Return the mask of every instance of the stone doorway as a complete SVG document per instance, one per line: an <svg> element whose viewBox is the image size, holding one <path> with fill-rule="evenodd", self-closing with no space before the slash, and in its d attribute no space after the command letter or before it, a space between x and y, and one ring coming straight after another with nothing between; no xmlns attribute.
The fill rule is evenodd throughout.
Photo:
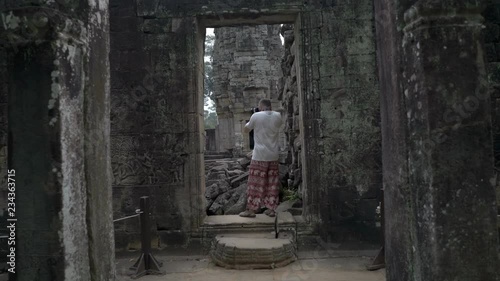
<svg viewBox="0 0 500 281"><path fill-rule="evenodd" d="M301 133L289 139L289 147L293 147L292 163L299 162L293 168L293 176L301 179L303 200L302 217L309 226L323 224L318 233L327 240L342 240L352 236L361 239L379 241L380 229L376 227L376 208L380 200L381 170L379 94L376 68L375 35L372 28L373 12L368 1L352 10L360 19L353 22L351 14L334 5L326 10L317 5L309 8L287 4L283 7L274 2L268 3L270 8L257 13L237 8L227 4L225 9L239 11L218 13L199 7L189 16L181 12L175 17L163 12L177 8L168 6L137 6L137 11L118 1L111 5L111 99L124 104L111 110L111 133L114 209L116 216L125 215L135 203L133 198L148 195L152 197L156 216L154 220L160 247L171 240L186 244L191 237L200 237L207 214L205 194L205 133L203 129L203 96L204 44L206 27L214 27L271 24L293 24L295 49L294 64L297 93L283 90L283 100L289 100L287 110L295 113L287 119L288 127ZM134 237L134 228L128 226L115 231L122 247L126 247L126 242ZM336 12L345 13L343 17L337 17ZM289 64L293 59L291 55L286 57ZM258 86L247 91L258 91Z"/></svg>
<svg viewBox="0 0 500 281"><path fill-rule="evenodd" d="M285 22L299 23L301 73L299 79L303 117L306 191L304 216L325 240L361 237L369 233L370 217L382 183L380 135L384 136L384 179L388 218L386 245L388 250L389 280L442 280L448 278L494 280L498 270L494 194L490 181L494 177L489 102L481 101L478 110L458 128L440 120L444 111L472 93L488 98L485 63L481 56L483 51L480 3L453 1L352 1L348 3L333 1L249 1L214 2L224 6L207 5L207 1L187 1L185 5L161 0L111 1L111 64L108 68L108 1L71 2L77 6L65 6L59 1L39 2L41 9L25 1L3 1L5 21L1 31L2 87L2 108L8 108L9 132L8 164L29 181L18 181L18 204L30 207L19 209L19 241L31 241L21 247L19 268L25 268L19 280L32 280L34 275L47 280L91 280L90 276L103 276L102 280L112 280L114 267L112 211L109 203L111 179L115 176L113 205L116 217L136 206L133 199L145 194L154 196L155 234L160 244L184 244L190 238L200 237L205 216L202 198L204 192L203 133L200 129L201 113L203 32L198 29L206 26ZM128 107L122 112L113 109L109 126L109 69L111 73L111 100L123 99ZM29 19L39 18L38 10L51 10L38 24L51 24L33 35ZM151 73L159 76L160 90L151 87L144 78ZM135 239L120 229L115 229L116 239ZM422 146L429 137L438 137L429 150ZM377 112L380 99L382 104L382 133ZM375 59L376 50L382 63L377 65Z"/></svg>
<svg viewBox="0 0 500 281"><path fill-rule="evenodd" d="M276 24L272 25L262 25L208 28L205 43L205 80L204 84L205 106L205 132L206 136L205 159L206 187L205 198L207 202L207 215L235 215L245 209L246 195L246 184L253 145L253 131L248 134L243 133L243 128L250 118L260 99L265 98L271 99L274 111L281 109L284 123L280 138L280 181L282 186L280 193L281 211L291 210L295 215L302 215L301 202L302 196L300 163L303 163L301 152L300 128L299 95L297 88L298 58L296 61L298 44L294 44L295 32L292 24ZM216 113L218 121L214 124L213 117Z"/></svg>

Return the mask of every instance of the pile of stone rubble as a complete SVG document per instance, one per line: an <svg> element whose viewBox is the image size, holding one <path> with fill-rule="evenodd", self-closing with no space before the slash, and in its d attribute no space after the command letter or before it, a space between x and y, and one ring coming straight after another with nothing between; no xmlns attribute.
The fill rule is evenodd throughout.
<svg viewBox="0 0 500 281"><path fill-rule="evenodd" d="M227 158L221 159L205 160L206 178L206 189L205 196L207 200L207 215L234 215L245 210L247 197L246 193L248 174L248 167L250 163L250 159L246 158Z"/></svg>
<svg viewBox="0 0 500 281"><path fill-rule="evenodd" d="M207 215L235 215L245 210L247 199L247 193L246 195L248 176L248 168L251 162L249 157L236 158L210 157L215 155L207 155L205 159L206 185L205 197L207 201ZM280 204L279 211L296 211L294 213L301 214L300 203L295 200L292 202L284 202ZM280 165L280 179L283 185L294 180L289 177L287 165Z"/></svg>

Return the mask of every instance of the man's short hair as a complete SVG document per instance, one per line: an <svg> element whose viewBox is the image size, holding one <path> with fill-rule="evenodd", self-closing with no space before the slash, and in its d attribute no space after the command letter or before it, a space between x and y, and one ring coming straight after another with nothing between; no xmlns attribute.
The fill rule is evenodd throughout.
<svg viewBox="0 0 500 281"><path fill-rule="evenodd" d="M269 109L271 109L272 105L271 100L267 99L261 99L259 103L260 104L268 108Z"/></svg>

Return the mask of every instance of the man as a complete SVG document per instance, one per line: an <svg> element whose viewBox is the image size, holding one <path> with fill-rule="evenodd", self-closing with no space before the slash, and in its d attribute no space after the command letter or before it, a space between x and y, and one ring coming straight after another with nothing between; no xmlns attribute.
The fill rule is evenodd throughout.
<svg viewBox="0 0 500 281"><path fill-rule="evenodd" d="M249 169L249 175L247 187L247 210L239 214L242 217L256 217L255 212L264 206L268 209L264 213L271 217L275 217L275 210L279 202L279 190L280 186L279 171L279 148L278 143L279 137L279 133L282 123L281 113L272 111L271 100L264 99L259 102L259 112L254 113L246 125L243 132L247 133L254 129L254 140L255 144Z"/></svg>

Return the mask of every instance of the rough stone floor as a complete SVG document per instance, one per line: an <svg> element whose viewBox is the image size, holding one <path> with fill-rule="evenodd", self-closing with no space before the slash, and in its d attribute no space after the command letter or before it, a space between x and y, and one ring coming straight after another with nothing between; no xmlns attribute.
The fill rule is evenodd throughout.
<svg viewBox="0 0 500 281"><path fill-rule="evenodd" d="M334 246L327 250L323 248L313 247L298 252L299 260L285 267L272 270L231 270L218 267L213 264L207 256L199 255L191 255L185 256L174 253L168 255L160 253L156 254L157 259L164 263L162 268L167 273L162 276L147 276L136 279L142 281L163 281L167 280L192 281L288 281L300 281L304 280L319 281L325 280L338 281L385 281L385 269L371 272L365 269L366 265L370 264L372 257L376 255L377 250L352 250L342 250ZM134 280L128 276L130 272L129 267L135 262L136 256L117 256L117 267L118 281L125 281Z"/></svg>

